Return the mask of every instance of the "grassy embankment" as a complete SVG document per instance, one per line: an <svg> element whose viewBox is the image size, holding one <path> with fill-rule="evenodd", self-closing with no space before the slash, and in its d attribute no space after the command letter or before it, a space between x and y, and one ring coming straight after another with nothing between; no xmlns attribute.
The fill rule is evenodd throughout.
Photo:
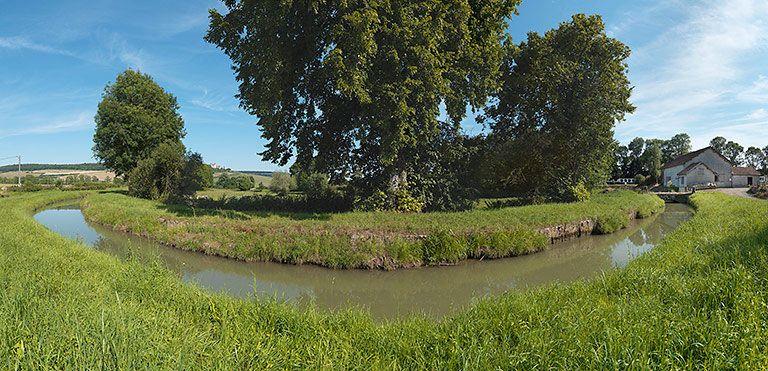
<svg viewBox="0 0 768 371"><path fill-rule="evenodd" d="M31 219L31 210L74 195L54 192L0 198L0 367L11 369L136 369L193 369L340 368L363 369L419 368L428 369L542 369L555 368L578 369L610 368L763 369L768 365L768 217L768 202L701 193L693 198L698 213L651 252L630 263L626 269L609 272L595 280L488 298L469 310L437 323L419 318L376 326L365 313L345 312L331 315L296 309L284 304L239 300L208 294L197 288L186 286L162 268L123 262L51 233Z"/></svg>
<svg viewBox="0 0 768 371"><path fill-rule="evenodd" d="M377 268L390 269L428 265L452 264L468 258L497 258L515 256L540 251L549 244L549 240L539 232L541 228L588 220L595 221L598 233L611 233L626 226L635 215L646 217L663 209L663 202L655 196L626 192L613 192L594 196L591 201L574 204L555 204L453 213L406 214L361 212L332 214L256 213L191 209L184 207L171 207L118 194L94 194L83 201L84 213L89 220L123 231L148 237L165 244L185 249L250 261L271 261L295 264L314 264L335 268Z"/></svg>

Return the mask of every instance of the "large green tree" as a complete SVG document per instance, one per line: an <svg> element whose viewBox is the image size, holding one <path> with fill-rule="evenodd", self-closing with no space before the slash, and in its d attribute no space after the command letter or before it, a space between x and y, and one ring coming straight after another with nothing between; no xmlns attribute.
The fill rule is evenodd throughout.
<svg viewBox="0 0 768 371"><path fill-rule="evenodd" d="M718 137L713 138L710 142L710 147L711 147L716 151L722 154L724 150L728 140L723 137L718 136Z"/></svg>
<svg viewBox="0 0 768 371"><path fill-rule="evenodd" d="M674 136L669 140L664 141L661 145L661 150L663 155L662 162L665 163L670 161L679 156L690 152L692 148L691 139L689 135L685 133L681 133Z"/></svg>
<svg viewBox="0 0 768 371"><path fill-rule="evenodd" d="M744 147L737 143L732 141L728 141L725 145L721 153L732 162L738 166L740 166L743 162Z"/></svg>
<svg viewBox="0 0 768 371"><path fill-rule="evenodd" d="M663 156L662 145L666 142L662 140L651 140L647 141L646 148L639 161L643 164L644 173L647 174L647 180L649 184L656 184L662 182L662 176Z"/></svg>
<svg viewBox="0 0 768 371"><path fill-rule="evenodd" d="M766 154L760 148L754 147L749 147L745 153L745 161L747 165L755 168L762 171L766 158Z"/></svg>
<svg viewBox="0 0 768 371"><path fill-rule="evenodd" d="M239 87L240 106L259 118L259 123L268 142L262 156L283 166L293 159L306 171L328 174L335 180L357 178L363 181L352 183L375 190L389 189L394 179L408 179L409 188L425 183L410 178L429 175L417 157L432 148L441 135L440 114L443 106L453 131L457 131L469 107L483 107L489 94L497 88L508 19L515 13L520 0L399 0L377 1L357 0L253 1L225 0L225 14L212 10L206 40L218 46L231 58ZM424 190L412 189L414 194Z"/></svg>
<svg viewBox="0 0 768 371"><path fill-rule="evenodd" d="M614 126L635 109L629 101L631 92L626 61L630 54L629 48L621 42L606 35L604 24L600 16L575 15L572 20L545 34L529 33L527 42L511 50L503 69L503 87L487 110L493 137L498 141L510 143L505 149L509 155L508 166L502 167L511 182L522 186L519 190L567 198L568 190L583 186L590 188L604 184L611 172L615 157Z"/></svg>
<svg viewBox="0 0 768 371"><path fill-rule="evenodd" d="M93 151L96 158L107 167L120 175L130 174L140 161L146 158L162 143L179 143L185 135L183 119L178 112L179 108L176 98L161 87L148 75L130 69L117 76L117 80L106 87L95 118L96 128Z"/></svg>

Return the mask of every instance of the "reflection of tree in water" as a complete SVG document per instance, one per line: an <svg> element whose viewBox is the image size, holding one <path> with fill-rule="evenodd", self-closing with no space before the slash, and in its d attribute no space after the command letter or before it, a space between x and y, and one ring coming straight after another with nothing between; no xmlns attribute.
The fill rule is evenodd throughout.
<svg viewBox="0 0 768 371"><path fill-rule="evenodd" d="M465 306L483 296L496 295L512 289L522 289L558 281L565 282L591 277L616 266L616 255L627 261L659 242L664 235L690 216L690 212L674 212L675 208L668 208L668 212L652 218L637 221L629 228L610 235L581 238L554 245L544 252L527 256L483 262L471 261L452 267L411 269L392 272L352 270L334 270L311 266L296 266L267 263L249 263L161 246L146 239L130 236L98 226L92 226L103 237L97 244L98 249L124 260L135 259L147 263L160 262L186 282L195 282L206 289L247 298L275 298L305 303L312 301L322 310L351 307L368 307L376 318L390 318L418 312L442 315Z"/></svg>

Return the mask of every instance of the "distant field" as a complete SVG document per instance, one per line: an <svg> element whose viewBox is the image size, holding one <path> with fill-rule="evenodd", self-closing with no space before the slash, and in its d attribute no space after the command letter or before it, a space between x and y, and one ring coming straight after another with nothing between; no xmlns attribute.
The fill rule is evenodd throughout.
<svg viewBox="0 0 768 371"><path fill-rule="evenodd" d="M92 177L97 177L100 181L104 181L108 178L113 180L115 177L115 173L105 170L79 170L57 169L40 169L42 170L26 171L21 171L21 177L29 176L42 177L51 177L63 179L69 176L73 176L82 175ZM9 171L5 172L0 172L0 178L16 178L20 175L18 171Z"/></svg>
<svg viewBox="0 0 768 371"><path fill-rule="evenodd" d="M63 170L86 171L103 171L107 169L103 165L95 163L84 163L80 164L22 164L20 169L24 172L29 172L45 170ZM11 164L9 165L0 166L0 173L11 172L16 172L19 170L17 164Z"/></svg>
<svg viewBox="0 0 768 371"><path fill-rule="evenodd" d="M95 176L101 181L115 178L115 174L107 169L102 165L97 163L84 163L80 164L21 164L21 177L27 176L65 178L69 176L73 176L82 175L91 177ZM230 176L251 176L254 180L257 187L262 183L266 188L270 185L273 172L265 171L223 171L215 174L216 177L226 174ZM18 165L10 164L0 166L0 178L16 178L19 176ZM254 192L246 192L238 195L252 195Z"/></svg>

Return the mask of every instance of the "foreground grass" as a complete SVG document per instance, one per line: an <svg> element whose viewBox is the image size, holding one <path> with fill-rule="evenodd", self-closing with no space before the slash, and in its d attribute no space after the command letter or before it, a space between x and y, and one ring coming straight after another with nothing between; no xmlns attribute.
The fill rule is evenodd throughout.
<svg viewBox="0 0 768 371"><path fill-rule="evenodd" d="M663 201L652 195L622 191L596 195L588 202L569 204L555 204L453 213L405 214L391 213L372 213L306 214L290 213L276 214L192 209L187 207L170 206L113 193L92 195L83 202L83 210L88 220L123 231L148 237L170 246L248 261L270 261L295 264L313 264L335 268L373 268L394 269L404 267L453 264L468 258L497 258L515 256L540 251L550 243L539 229L587 220L594 221L598 232L611 233L627 226L633 216L645 217L664 209Z"/></svg>
<svg viewBox="0 0 768 371"><path fill-rule="evenodd" d="M332 315L294 309L287 305L256 301L243 301L207 294L197 288L184 286L163 268L123 262L58 236L34 222L30 211L43 205L75 196L71 193L55 192L0 198L0 367L11 369L145 369L224 369L313 368L387 369L406 368L443 369L541 369L554 368L577 369L609 368L764 369L768 366L768 217L768 202L735 198L718 194L699 194L694 197L697 214L655 249L631 263L626 269L609 272L594 281L563 285L484 300L471 309L438 323L419 318L376 326L366 313L347 312Z"/></svg>

